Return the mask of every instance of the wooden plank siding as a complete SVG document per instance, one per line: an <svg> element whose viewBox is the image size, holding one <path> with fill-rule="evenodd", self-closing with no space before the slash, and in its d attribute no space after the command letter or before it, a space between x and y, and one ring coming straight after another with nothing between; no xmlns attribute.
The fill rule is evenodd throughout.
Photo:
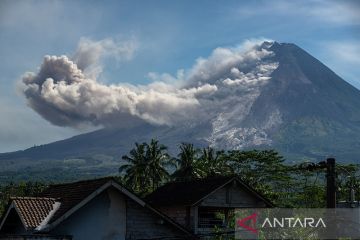
<svg viewBox="0 0 360 240"><path fill-rule="evenodd" d="M213 193L208 196L201 202L199 206L223 207L239 208L250 207L264 207L267 205L255 196L240 186L235 181L222 188L217 190Z"/></svg>
<svg viewBox="0 0 360 240"><path fill-rule="evenodd" d="M190 214L188 209L189 209L188 207L184 206L171 206L167 207L162 207L158 208L160 211L181 225L185 227L188 227L189 225L189 220L190 216L188 215Z"/></svg>
<svg viewBox="0 0 360 240"><path fill-rule="evenodd" d="M226 176L228 177L217 177L205 179L195 179L187 181L171 182L161 187L146 198L149 202L171 218L183 226L187 227L196 235L204 239L209 234L214 233L214 229L218 228L224 231L228 231L232 234L233 229L228 229L230 221L233 221L232 217L233 213L236 208L254 208L271 207L274 205L254 189L236 177Z"/></svg>
<svg viewBox="0 0 360 240"><path fill-rule="evenodd" d="M127 199L127 205L126 228L126 239L146 239L165 238L169 238L177 236L182 236L184 233L181 232L173 226L165 222L158 216L149 210L142 207L131 199Z"/></svg>

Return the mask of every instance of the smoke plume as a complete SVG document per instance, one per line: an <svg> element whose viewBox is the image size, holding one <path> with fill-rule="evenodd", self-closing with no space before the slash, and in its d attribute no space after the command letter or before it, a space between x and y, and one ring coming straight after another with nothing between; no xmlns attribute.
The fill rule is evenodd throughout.
<svg viewBox="0 0 360 240"><path fill-rule="evenodd" d="M155 81L148 85L142 85L120 84L106 85L97 81L98 74L102 71L101 59L107 56L114 57L118 60L128 60L132 58L136 49L136 45L130 41L117 43L110 39L94 42L88 39L82 39L73 57L61 56L45 56L38 72L25 74L22 80L24 87L23 91L30 107L51 123L60 126L67 126L76 127L86 124L109 126L125 126L140 122L162 125L176 125L203 117L211 110L212 101L220 102L221 96L227 95L235 90L250 89L259 83L263 83L269 80L271 72L277 67L276 63L270 61L272 52L265 48L258 42L248 42L236 48L216 48L208 58L199 58L191 69L185 71L181 69L176 77L169 74L150 74ZM165 79L171 78L171 83Z"/></svg>

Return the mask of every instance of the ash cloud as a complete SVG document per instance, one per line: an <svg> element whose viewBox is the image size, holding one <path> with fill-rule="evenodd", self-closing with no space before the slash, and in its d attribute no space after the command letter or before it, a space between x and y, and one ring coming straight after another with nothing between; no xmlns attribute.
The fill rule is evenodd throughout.
<svg viewBox="0 0 360 240"><path fill-rule="evenodd" d="M77 66L80 70L84 71L85 75L91 78L97 78L99 74L103 71L101 60L106 57L112 57L119 61L125 60L123 61L131 60L134 56L138 46L136 39L133 39L121 41L116 41L111 38L107 38L99 41L94 41L88 38L81 38L78 45L77 49L72 58L72 60Z"/></svg>
<svg viewBox="0 0 360 240"><path fill-rule="evenodd" d="M237 68L235 67L230 70L231 74L233 78L233 79L229 77L224 80L223 81L224 84L228 86L258 86L264 83L265 83L271 78L270 75L278 66L278 63L266 63L264 64L260 64L255 67L250 71L246 73L245 73L241 71Z"/></svg>
<svg viewBox="0 0 360 240"><path fill-rule="evenodd" d="M38 73L28 73L23 76L23 92L30 107L54 125L76 127L86 124L106 126L127 126L141 122L160 125L176 125L202 118L211 110L211 101L219 102L219 96L227 94L237 88L245 88L250 87L257 81L268 81L271 72L277 67L273 63L265 60L273 54L261 46L259 42L248 42L236 48L216 48L208 58L199 58L190 70L179 70L177 75L151 73L154 82L147 85L118 84L106 85L97 81L97 77L102 70L101 59L108 56L114 57L118 60L128 60L132 58L136 49L136 45L129 42L118 43L110 39L94 42L88 39L81 39L78 48L72 58L65 56L45 56Z"/></svg>

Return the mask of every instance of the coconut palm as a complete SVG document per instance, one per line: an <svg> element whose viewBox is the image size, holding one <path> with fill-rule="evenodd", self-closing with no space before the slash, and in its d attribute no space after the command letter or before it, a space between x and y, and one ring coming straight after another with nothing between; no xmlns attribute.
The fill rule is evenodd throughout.
<svg viewBox="0 0 360 240"><path fill-rule="evenodd" d="M145 143L139 144L137 142L135 148L130 151L129 155L125 155L121 158L127 161L128 163L121 166L119 169L120 174L122 174L126 184L136 192L143 194L145 194L154 189L169 178L169 174L167 170L167 166L171 165L171 161L169 156L166 151L168 149L153 138L149 144Z"/></svg>
<svg viewBox="0 0 360 240"><path fill-rule="evenodd" d="M229 165L228 165L223 157L224 151L214 151L216 150L210 147L206 147L208 148L203 148L202 153L199 159L207 176L220 176L232 174L233 172Z"/></svg>
<svg viewBox="0 0 360 240"><path fill-rule="evenodd" d="M172 162L167 152L167 147L161 144L156 140L152 139L150 143L146 145L146 153L145 155L148 162L149 172L149 176L151 180L153 190L159 186L160 184L169 179L169 174L166 168L172 164Z"/></svg>
<svg viewBox="0 0 360 240"><path fill-rule="evenodd" d="M121 166L119 169L120 174L122 174L125 181L126 185L133 189L136 192L146 192L150 185L150 180L148 177L149 169L148 162L146 156L146 143L139 144L135 142L135 148L130 151L129 155L122 156L122 159L127 161L128 163Z"/></svg>
<svg viewBox="0 0 360 240"><path fill-rule="evenodd" d="M204 172L200 163L198 160L198 149L197 149L192 145L194 144L186 143L182 143L180 146L180 152L177 159L175 159L177 164L177 170L173 173L172 177L177 180L187 179L200 178L204 176Z"/></svg>

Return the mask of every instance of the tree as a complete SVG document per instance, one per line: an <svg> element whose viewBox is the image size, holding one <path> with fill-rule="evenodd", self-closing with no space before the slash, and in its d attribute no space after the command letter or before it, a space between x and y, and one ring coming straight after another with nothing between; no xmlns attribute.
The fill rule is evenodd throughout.
<svg viewBox="0 0 360 240"><path fill-rule="evenodd" d="M231 167L227 164L226 159L225 157L224 159L224 151L215 151L212 147L202 148L202 154L199 159L199 161L203 170L208 177L219 176L221 176L233 174L233 171Z"/></svg>
<svg viewBox="0 0 360 240"><path fill-rule="evenodd" d="M268 183L269 181L273 182L278 180L282 180L285 178L289 178L289 175L286 171L288 167L284 163L284 158L277 152L273 150L264 150L260 151L258 150L244 151L234 150L228 152L225 157L227 162L232 168L236 174L237 174L246 182L251 185L264 184Z"/></svg>
<svg viewBox="0 0 360 240"><path fill-rule="evenodd" d="M160 184L169 179L169 174L166 168L167 167L172 165L173 164L170 158L170 157L166 151L167 147L161 144L156 140L152 139L149 145L147 143L146 148L146 156L145 154L149 167L148 165L149 171L149 176L151 180L152 188L152 190L155 190L158 186L159 188Z"/></svg>
<svg viewBox="0 0 360 240"><path fill-rule="evenodd" d="M156 188L169 179L168 166L172 166L176 163L176 169L171 177L176 180L203 178L205 177L229 175L236 175L249 185L263 194L279 207L325 207L325 194L326 178L324 169L308 169L300 164L292 166L285 164L284 158L277 152L273 150L260 150L242 151L238 150L226 151L217 151L210 147L204 148L201 151L189 143L182 143L180 146L180 151L176 159L171 159L166 151L166 147L155 140L151 140L149 144L145 143L141 144L136 143L136 147L130 151L129 155L122 156L128 163L120 167L119 171L123 175L123 181L136 192L143 194L148 193ZM356 190L356 199L360 196L360 180L358 175L360 166L352 164L346 165L337 164L336 169L338 190L337 195L339 200L348 200L350 195L351 189Z"/></svg>
<svg viewBox="0 0 360 240"><path fill-rule="evenodd" d="M151 183L149 177L149 168L146 156L146 143L139 144L135 142L135 148L130 151L129 155L122 156L122 159L127 161L128 163L121 166L119 169L120 174L124 175L123 177L126 185L136 192L141 193L147 192Z"/></svg>
<svg viewBox="0 0 360 240"><path fill-rule="evenodd" d="M39 182L21 182L17 183L11 182L5 185L1 186L0 187L0 215L2 215L8 203L9 203L10 197L24 197L35 196L42 192L47 186L45 183Z"/></svg>
<svg viewBox="0 0 360 240"><path fill-rule="evenodd" d="M354 191L355 198L356 200L360 198L360 181L359 176L355 176L359 173L360 168L360 164L343 164L337 163L336 165L337 183L336 181L337 189L337 197L339 200L343 200L348 201L351 199L351 195L353 195L351 192Z"/></svg>
<svg viewBox="0 0 360 240"><path fill-rule="evenodd" d="M175 160L177 164L177 170L173 173L172 177L176 180L189 179L200 178L204 176L205 174L198 158L198 155L199 151L192 145L194 144L186 143L182 143L180 146L180 153L178 154L178 158L176 159Z"/></svg>
<svg viewBox="0 0 360 240"><path fill-rule="evenodd" d="M122 165L119 169L119 171L123 176L125 184L138 193L144 194L158 187L158 186L169 178L169 174L165 168L171 164L170 158L166 151L167 148L156 140L152 139L150 144L144 143L140 144L136 143L135 148L130 151L129 155L125 155L121 158L129 163Z"/></svg>
<svg viewBox="0 0 360 240"><path fill-rule="evenodd" d="M281 201L287 197L287 191L284 189L291 189L292 183L292 177L288 171L289 167L284 164L284 158L275 151L273 150L264 150L260 151L258 150L244 151L234 150L227 152L224 156L225 160L235 173L237 175L245 182L256 189L261 192L276 203L280 200Z"/></svg>

